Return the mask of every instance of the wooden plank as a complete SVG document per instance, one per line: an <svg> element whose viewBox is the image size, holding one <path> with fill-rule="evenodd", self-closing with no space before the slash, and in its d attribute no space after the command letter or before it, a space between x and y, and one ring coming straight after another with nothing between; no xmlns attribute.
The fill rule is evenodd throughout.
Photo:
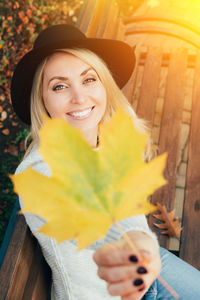
<svg viewBox="0 0 200 300"><path fill-rule="evenodd" d="M117 21L118 13L119 13L118 6L115 0L108 1L104 0L87 0L83 5L81 10L77 21L76 26L82 30L87 36L92 37L111 38L115 38Z"/></svg>
<svg viewBox="0 0 200 300"><path fill-rule="evenodd" d="M39 270L35 284L32 297L31 299L34 300L39 300L37 299L46 300L51 300L51 287L52 283L51 274L51 270L47 264L43 256L42 259L40 263L41 266L42 264L42 269L40 266ZM24 300L28 299L29 298L24 298ZM45 277L44 275L45 273Z"/></svg>
<svg viewBox="0 0 200 300"><path fill-rule="evenodd" d="M115 39L124 41L125 37L125 27L121 19L121 18L118 17L116 21L116 26L114 34L115 38Z"/></svg>
<svg viewBox="0 0 200 300"><path fill-rule="evenodd" d="M195 68L196 60L196 54L188 54L187 67L188 68L194 69ZM162 67L168 67L169 65L170 53L166 52L163 52L162 65ZM145 65L147 56L147 52L141 51L140 58L140 63L138 64L142 65Z"/></svg>
<svg viewBox="0 0 200 300"><path fill-rule="evenodd" d="M135 48L136 62L136 64L133 72L129 80L126 85L122 88L122 91L132 106L132 102L135 88L138 71L139 60L140 54L140 48Z"/></svg>
<svg viewBox="0 0 200 300"><path fill-rule="evenodd" d="M126 31L126 36L130 35L143 34L151 34L160 35L164 36L164 35L176 38L178 38L179 43L181 40L186 42L195 47L200 48L199 35L195 34L191 32L185 32L185 30L181 28L167 28L155 26L148 26L144 25L146 26L134 27L128 28Z"/></svg>
<svg viewBox="0 0 200 300"><path fill-rule="evenodd" d="M115 31L117 24L119 11L118 6L115 0L110 1L106 2L109 3L109 7L105 8L105 12L106 10L107 12L103 19L106 20L103 31L100 35L98 35L99 37L111 39L116 39L116 29Z"/></svg>
<svg viewBox="0 0 200 300"><path fill-rule="evenodd" d="M89 1L84 1L80 9L77 20L75 26L79 28L81 28L84 18L85 14L85 12L88 8L89 4Z"/></svg>
<svg viewBox="0 0 200 300"><path fill-rule="evenodd" d="M184 49L177 49L172 52L170 59L168 75L166 85L165 100L163 109L163 113L160 131L159 146L160 154L164 152L168 152L168 159L165 171L165 177L168 181L168 185L167 185L160 189L153 195L152 200L153 203L159 202L160 203L166 205L167 209L172 210L175 196L176 175L179 153L181 128L182 112L184 100L184 93L185 75L187 63L187 51ZM159 237L160 245L168 249L168 238L165 236L160 234L158 230L155 229ZM151 215L149 221L151 227L153 228L153 222L155 221Z"/></svg>
<svg viewBox="0 0 200 300"><path fill-rule="evenodd" d="M34 259L34 255L36 244L37 243L33 243L32 235L29 230L29 234L26 234L26 236L23 244L21 248L20 254L18 258L13 276L12 281L10 285L8 294L6 299L9 300L17 300L21 299L22 295L24 294L26 283L28 279L29 274L32 272L31 266Z"/></svg>
<svg viewBox="0 0 200 300"><path fill-rule="evenodd" d="M97 0L96 4L95 9L92 14L92 18L87 32L87 36L90 37L97 37L97 32L98 34L99 27L102 23L103 18L104 20L105 9L107 1L105 0Z"/></svg>
<svg viewBox="0 0 200 300"><path fill-rule="evenodd" d="M124 19L124 23L125 25L138 23L143 22L145 22L147 25L147 22L151 22L151 23L156 21L164 23L168 23L169 25L174 24L178 26L178 27L182 27L186 29L196 33L199 34L200 30L200 27L196 26L196 24L191 24L193 23L189 22L188 23L189 17L187 21L182 18L168 14L169 15L165 14L149 14L147 15L136 15L138 16L133 15L128 17Z"/></svg>
<svg viewBox="0 0 200 300"><path fill-rule="evenodd" d="M51 273L49 268L46 262L43 257L41 250L36 239L32 235L26 224L25 220L23 215L18 215L16 225L7 250L5 258L0 271L0 300L6 299L7 300L33 299L34 294L39 293L40 297L36 299L46 300L50 292L51 278Z"/></svg>
<svg viewBox="0 0 200 300"><path fill-rule="evenodd" d="M32 237L33 241L31 241L35 244L34 253L34 258L32 261L31 267L31 271L28 278L23 296L23 300L29 299L36 300L38 299L43 300L50 298L51 286L51 272L50 268L44 258L40 247L37 241L34 237Z"/></svg>
<svg viewBox="0 0 200 300"><path fill-rule="evenodd" d="M194 266L200 270L200 258L199 254L200 244L200 199L200 151L199 153L200 145L200 128L199 124L200 118L200 59L200 53L198 52L194 78L193 91L193 95L192 112L190 133L189 142L188 163L187 170L186 189L184 209L183 216L183 222L182 224L184 228L181 237L180 257Z"/></svg>
<svg viewBox="0 0 200 300"><path fill-rule="evenodd" d="M2 300L6 299L7 293L8 295L9 288L12 282L17 262L19 258L21 251L22 246L24 242L27 230L27 226L23 215L19 215L17 218L15 228L8 247L4 260L0 270L0 300Z"/></svg>
<svg viewBox="0 0 200 300"><path fill-rule="evenodd" d="M153 124L154 115L156 103L158 92L160 74L161 70L162 58L162 51L160 48L154 47L150 47L148 50L146 61L145 63L143 79L141 89L139 100L137 108L137 113L140 118L143 118L147 120L152 124Z"/></svg>
<svg viewBox="0 0 200 300"><path fill-rule="evenodd" d="M93 21L94 15L95 10L96 12L97 5L99 2L99 0L86 0L83 5L82 7L76 23L76 27L77 27L88 36L89 34L89 30Z"/></svg>

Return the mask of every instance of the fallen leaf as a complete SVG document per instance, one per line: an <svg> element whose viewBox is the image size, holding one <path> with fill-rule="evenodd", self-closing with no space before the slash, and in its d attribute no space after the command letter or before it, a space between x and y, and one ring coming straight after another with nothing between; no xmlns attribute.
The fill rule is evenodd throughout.
<svg viewBox="0 0 200 300"><path fill-rule="evenodd" d="M5 135L9 135L10 132L9 129L5 129L1 131L3 132L2 133Z"/></svg>
<svg viewBox="0 0 200 300"><path fill-rule="evenodd" d="M156 223L153 223L154 225L160 229L165 229L165 231L162 231L161 234L165 234L171 236L179 236L180 233L183 228L184 227L179 227L180 221L180 219L175 220L175 209L170 212L168 212L165 205L161 205L160 203L157 203L157 206L160 212L160 214L153 214L153 215L156 219L165 222L160 224Z"/></svg>

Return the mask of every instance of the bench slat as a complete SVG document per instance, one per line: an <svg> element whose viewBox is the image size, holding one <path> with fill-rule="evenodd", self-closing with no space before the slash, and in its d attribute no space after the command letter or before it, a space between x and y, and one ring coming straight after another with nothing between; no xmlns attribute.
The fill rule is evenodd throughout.
<svg viewBox="0 0 200 300"><path fill-rule="evenodd" d="M27 226L25 223L24 217L20 214L17 218L14 231L11 239L2 265L0 271L0 299L6 299L3 297L6 297L11 283L13 279L13 274L15 270L16 265L20 255L21 250L27 231Z"/></svg>
<svg viewBox="0 0 200 300"><path fill-rule="evenodd" d="M140 54L140 50L136 48L135 51L136 59L136 63L135 68L129 80L125 86L124 86L122 90L124 94L129 101L132 106L133 102L133 98L136 84L138 71L139 61Z"/></svg>
<svg viewBox="0 0 200 300"><path fill-rule="evenodd" d="M159 202L160 203L166 205L167 209L169 210L173 209L173 205L175 196L176 182L176 176L180 145L180 138L181 128L182 114L184 99L184 92L185 76L187 64L187 54L186 50L178 50L178 49L172 53L170 58L168 74L166 85L165 99L164 103L161 126L160 130L159 149L161 153L168 152L168 158L166 167L165 172L165 177L168 181L169 184L158 190L152 197L153 203ZM169 239L165 236L160 234L159 230L155 229L159 237L160 245L168 249L168 245ZM153 226L153 218L152 215L149 219L151 228Z"/></svg>
<svg viewBox="0 0 200 300"><path fill-rule="evenodd" d="M89 1L85 1L83 5L77 20L76 27L77 27L83 32L87 35L88 35L89 30L93 21L94 16L94 12L95 12L98 1L99 0L87 0Z"/></svg>
<svg viewBox="0 0 200 300"><path fill-rule="evenodd" d="M103 27L104 27L102 32L99 34L98 32L98 36L102 38L105 38L116 39L116 34L115 30L117 25L117 19L119 12L119 10L117 4L115 0L112 0L107 2L110 5L106 8L106 13L104 16L105 23ZM121 21L120 19L119 23Z"/></svg>
<svg viewBox="0 0 200 300"><path fill-rule="evenodd" d="M200 269L200 258L199 254L200 240L200 231L198 226L200 218L200 156L199 152L200 146L200 128L199 124L200 120L200 53L198 53L194 79L193 90L193 94L192 113L190 133L189 142L188 163L187 170L186 189L185 202L183 214L183 231L181 236L181 240L180 257L182 258L199 269Z"/></svg>
<svg viewBox="0 0 200 300"><path fill-rule="evenodd" d="M116 21L116 30L115 30L113 38L117 39L115 40L120 40L124 41L125 33L125 27L120 17L118 17Z"/></svg>
<svg viewBox="0 0 200 300"><path fill-rule="evenodd" d="M18 257L14 272L13 277L7 297L9 299L20 299L21 295L23 295L28 277L30 272L32 272L31 268L31 264L34 256L35 248L35 243L33 243L32 239L30 239L27 233L20 252Z"/></svg>
<svg viewBox="0 0 200 300"><path fill-rule="evenodd" d="M99 31L99 27L102 26L103 20L104 20L105 8L107 1L105 0L100 0L102 1L97 1L97 3L94 10L93 11L92 17L89 28L88 27L87 36L90 37L97 37L98 31Z"/></svg>
<svg viewBox="0 0 200 300"><path fill-rule="evenodd" d="M40 248L37 241L33 236L27 226L23 215L18 215L17 218L14 231L9 244L2 266L0 270L0 300L21 300L34 299L34 293L39 293L41 297L35 297L35 300L38 299L44 300L48 299L50 293L51 281L51 273L50 269L45 260L43 256ZM39 282L40 281L39 285L36 284L40 276Z"/></svg>
<svg viewBox="0 0 200 300"><path fill-rule="evenodd" d="M153 121L156 103L158 93L159 83L160 73L161 71L162 53L160 48L150 47L148 51L144 69L143 79L141 89L140 95L137 108L137 112L138 116L147 120L153 125Z"/></svg>

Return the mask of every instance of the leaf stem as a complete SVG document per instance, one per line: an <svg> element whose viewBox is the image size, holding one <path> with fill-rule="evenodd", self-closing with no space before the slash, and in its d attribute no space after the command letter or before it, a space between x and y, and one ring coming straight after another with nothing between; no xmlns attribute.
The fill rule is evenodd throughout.
<svg viewBox="0 0 200 300"><path fill-rule="evenodd" d="M143 256L142 259L137 248L133 243L133 242L127 234L119 224L118 222L114 222L115 225L118 229L122 236L129 245L133 251L135 255L136 255L144 261L145 260L146 260ZM179 299L179 296L173 288L172 288L159 274L157 278L163 286L168 290L175 299Z"/></svg>

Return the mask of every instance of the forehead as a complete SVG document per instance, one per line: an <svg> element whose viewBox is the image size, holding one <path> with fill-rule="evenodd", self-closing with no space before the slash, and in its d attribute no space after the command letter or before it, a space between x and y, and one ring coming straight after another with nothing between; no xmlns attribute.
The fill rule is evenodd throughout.
<svg viewBox="0 0 200 300"><path fill-rule="evenodd" d="M87 68L91 66L80 58L72 54L68 53L60 52L56 52L49 57L45 65L44 72L45 73L60 72L65 70L65 72L70 71L78 71L76 72L82 71Z"/></svg>

